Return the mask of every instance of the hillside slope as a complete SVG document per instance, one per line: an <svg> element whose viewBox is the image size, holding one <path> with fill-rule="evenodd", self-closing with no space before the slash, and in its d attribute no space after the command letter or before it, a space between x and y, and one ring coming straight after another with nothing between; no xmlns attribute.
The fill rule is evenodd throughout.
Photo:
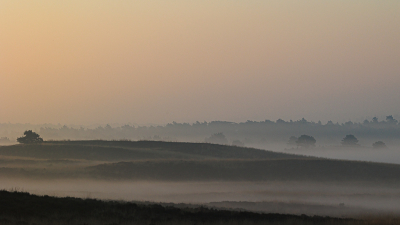
<svg viewBox="0 0 400 225"><path fill-rule="evenodd" d="M400 165L392 164L325 159L273 152L249 148L201 143L188 143L141 141L136 142L126 141L56 141L39 144L4 146L0 148L0 176L15 177L44 178L49 179L58 178L75 178L117 180L149 180L172 181L319 181L323 182L332 181L361 182L395 184L399 183L400 171Z"/></svg>
<svg viewBox="0 0 400 225"><path fill-rule="evenodd" d="M55 141L51 142L45 142L41 144L2 146L0 148L0 156L10 156L27 157L41 159L78 159L108 161L134 160L151 159L271 159L294 158L303 158L305 157L292 154L287 154L250 148L202 143L157 142L155 141L139 141L135 142L127 141Z"/></svg>

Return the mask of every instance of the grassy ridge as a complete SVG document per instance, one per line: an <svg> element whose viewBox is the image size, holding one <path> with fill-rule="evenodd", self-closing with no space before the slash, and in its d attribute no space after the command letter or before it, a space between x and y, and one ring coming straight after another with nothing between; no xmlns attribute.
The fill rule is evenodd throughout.
<svg viewBox="0 0 400 225"><path fill-rule="evenodd" d="M305 157L295 155L280 153L249 148L201 143L155 142L157 141L139 141L135 142L127 141L54 141L52 142L46 142L42 144L4 146L0 146L0 155L7 156L15 156L36 158L45 159L79 159L109 161L132 160L149 159L267 159L290 158L303 158Z"/></svg>
<svg viewBox="0 0 400 225"><path fill-rule="evenodd" d="M58 198L46 196L38 196L27 193L16 192L0 191L0 224L24 224L28 225L41 224L67 224L71 225L80 224L151 224L166 225L179 224L183 225L190 224L242 224L246 225L277 224L297 224L301 225L326 224L366 224L365 222L351 219L344 219L314 216L313 217L302 215L302 216L278 214L261 214L257 213L210 209L202 207L178 208L171 206L163 206L159 204L140 204L125 202L107 201L103 201L91 199L68 198Z"/></svg>
<svg viewBox="0 0 400 225"><path fill-rule="evenodd" d="M162 152L170 152L186 154L205 157L206 156L216 158L228 158L245 159L270 158L293 158L291 157L299 158L300 156L289 154L279 153L251 148L213 144L207 143L198 143L176 142L150 141L105 141L97 140L95 141L80 141L62 142L58 141L54 142L46 142L53 144L71 145L88 146L118 147L134 150L138 149L155 150Z"/></svg>

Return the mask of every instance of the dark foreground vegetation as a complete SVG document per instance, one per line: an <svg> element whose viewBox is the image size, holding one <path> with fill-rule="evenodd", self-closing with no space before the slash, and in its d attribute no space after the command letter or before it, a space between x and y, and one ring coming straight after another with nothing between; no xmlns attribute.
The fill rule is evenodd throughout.
<svg viewBox="0 0 400 225"><path fill-rule="evenodd" d="M38 196L27 193L19 192L9 192L4 190L0 192L0 224L24 224L28 225L39 224L138 224L148 225L179 224L185 225L190 224L266 224L297 224L301 225L324 224L381 224L385 221L369 221L349 219L326 217L299 215L269 214L264 214L241 211L233 211L213 209L202 207L184 207L164 206L160 204L150 204L126 202L108 201L103 201L92 199L83 199L67 197L65 198L60 198L45 196ZM389 220L387 224L391 224Z"/></svg>

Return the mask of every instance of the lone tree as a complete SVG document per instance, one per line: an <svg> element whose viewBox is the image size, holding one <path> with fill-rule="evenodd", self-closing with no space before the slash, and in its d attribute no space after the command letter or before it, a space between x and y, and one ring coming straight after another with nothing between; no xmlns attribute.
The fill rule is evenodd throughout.
<svg viewBox="0 0 400 225"><path fill-rule="evenodd" d="M358 140L355 136L350 134L351 135L347 135L342 139L341 144L344 146L358 146Z"/></svg>
<svg viewBox="0 0 400 225"><path fill-rule="evenodd" d="M24 132L25 137L21 137L17 138L17 141L20 143L25 144L36 143L40 143L44 141L42 140L44 139L40 138L40 135L34 132L31 131L33 130L28 130Z"/></svg>
<svg viewBox="0 0 400 225"><path fill-rule="evenodd" d="M374 149L385 149L387 148L386 144L382 141L378 141L372 144L372 145Z"/></svg>
<svg viewBox="0 0 400 225"><path fill-rule="evenodd" d="M307 148L315 147L316 141L314 137L307 135L302 135L297 139L296 143L298 147Z"/></svg>

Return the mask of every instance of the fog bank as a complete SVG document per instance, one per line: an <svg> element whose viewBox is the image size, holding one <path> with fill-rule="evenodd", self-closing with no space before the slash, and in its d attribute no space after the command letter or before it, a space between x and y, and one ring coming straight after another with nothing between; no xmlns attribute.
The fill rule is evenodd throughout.
<svg viewBox="0 0 400 225"><path fill-rule="evenodd" d="M302 205L295 209L300 213L309 214L313 211L307 211L308 207L318 205L336 208L347 207L345 211L352 212L358 215L376 213L400 213L400 192L398 187L386 187L382 185L368 185L353 183L327 183L285 182L112 182L81 180L61 180L51 181L23 180L1 179L0 189L15 189L41 195L62 196L70 196L84 198L91 198L130 201L142 201L203 204L214 202L271 202L275 204ZM329 210L323 214L337 216L335 211L329 214Z"/></svg>

